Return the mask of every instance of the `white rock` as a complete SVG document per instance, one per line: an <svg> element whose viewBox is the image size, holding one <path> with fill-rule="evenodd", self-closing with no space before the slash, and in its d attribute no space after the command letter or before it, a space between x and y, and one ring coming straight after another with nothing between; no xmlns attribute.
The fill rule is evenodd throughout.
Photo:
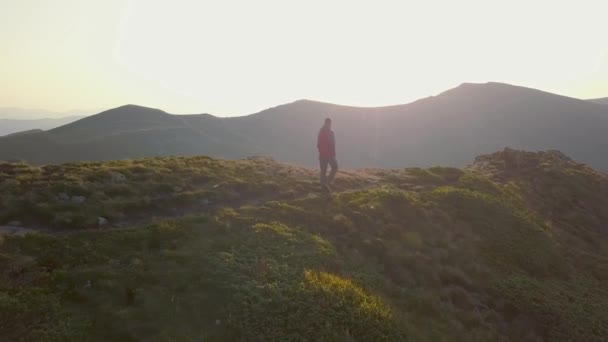
<svg viewBox="0 0 608 342"><path fill-rule="evenodd" d="M101 227L107 224L108 222L108 220L106 218L102 217L98 217L98 226Z"/></svg>

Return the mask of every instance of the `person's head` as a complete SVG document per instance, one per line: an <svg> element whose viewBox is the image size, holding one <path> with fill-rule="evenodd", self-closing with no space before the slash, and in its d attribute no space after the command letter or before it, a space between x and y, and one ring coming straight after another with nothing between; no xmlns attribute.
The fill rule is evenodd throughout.
<svg viewBox="0 0 608 342"><path fill-rule="evenodd" d="M330 118L326 118L324 122L324 127L329 128L331 128L332 124L332 119Z"/></svg>

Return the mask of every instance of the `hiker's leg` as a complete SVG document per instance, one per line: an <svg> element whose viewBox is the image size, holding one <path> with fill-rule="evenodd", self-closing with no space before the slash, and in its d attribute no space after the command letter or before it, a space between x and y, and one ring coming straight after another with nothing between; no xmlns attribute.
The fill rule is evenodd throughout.
<svg viewBox="0 0 608 342"><path fill-rule="evenodd" d="M320 163L320 182L322 185L326 184L327 180L327 172L328 160L326 159L321 158L319 159Z"/></svg>
<svg viewBox="0 0 608 342"><path fill-rule="evenodd" d="M338 167L337 160L334 158L329 161L329 165L331 166L331 170L328 178L328 182L330 185L333 181L338 170Z"/></svg>

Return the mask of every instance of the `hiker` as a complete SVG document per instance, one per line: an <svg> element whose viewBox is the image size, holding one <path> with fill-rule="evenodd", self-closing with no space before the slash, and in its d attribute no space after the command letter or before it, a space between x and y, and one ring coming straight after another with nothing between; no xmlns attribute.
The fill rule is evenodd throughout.
<svg viewBox="0 0 608 342"><path fill-rule="evenodd" d="M332 123L332 118L326 118L323 126L320 130L318 136L317 145L319 153L320 169L320 178L321 186L325 188L327 191L331 191L331 185L338 170L338 166L336 158L335 143L335 138L334 133L331 129ZM327 176L327 168L328 164L332 167L329 176Z"/></svg>

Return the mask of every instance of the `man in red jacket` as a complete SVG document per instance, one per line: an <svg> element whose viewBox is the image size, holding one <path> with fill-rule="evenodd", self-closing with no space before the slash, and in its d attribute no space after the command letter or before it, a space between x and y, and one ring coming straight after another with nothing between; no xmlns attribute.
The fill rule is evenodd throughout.
<svg viewBox="0 0 608 342"><path fill-rule="evenodd" d="M324 125L320 130L318 136L317 145L319 152L320 170L321 168L320 180L321 184L327 191L331 191L331 185L338 170L338 166L336 158L335 143L335 139L334 132L331 130L332 120L326 117ZM331 167L331 170L329 176L326 175L328 163Z"/></svg>

